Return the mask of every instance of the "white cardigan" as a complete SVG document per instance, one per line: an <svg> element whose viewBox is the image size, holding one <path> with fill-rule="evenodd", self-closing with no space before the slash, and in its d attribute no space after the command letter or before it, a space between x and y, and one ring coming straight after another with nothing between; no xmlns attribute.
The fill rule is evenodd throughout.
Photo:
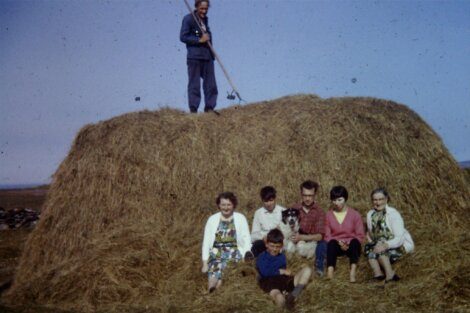
<svg viewBox="0 0 470 313"><path fill-rule="evenodd" d="M234 211L233 215L236 232L237 240L237 245L238 249L244 258L245 253L251 249L251 241L248 223L244 215ZM221 213L219 212L209 217L209 218L205 226L203 242L202 247L202 260L206 262L209 258L209 253L213 246L215 239L215 235L220 221Z"/></svg>
<svg viewBox="0 0 470 313"><path fill-rule="evenodd" d="M409 232L405 229L403 220L399 212L394 208L386 205L385 211L386 209L385 220L387 225L393 233L394 238L386 242L388 245L389 249L395 249L404 246L407 253L413 252L414 248L414 243L411 236ZM367 225L369 233L372 229L372 223L371 219L372 215L376 210L372 209L367 213Z"/></svg>

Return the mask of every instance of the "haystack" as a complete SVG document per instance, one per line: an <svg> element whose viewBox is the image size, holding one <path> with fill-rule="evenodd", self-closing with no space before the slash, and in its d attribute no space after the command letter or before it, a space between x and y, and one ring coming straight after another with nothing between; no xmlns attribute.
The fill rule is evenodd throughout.
<svg viewBox="0 0 470 313"><path fill-rule="evenodd" d="M469 188L458 166L434 131L416 114L405 106L389 101L367 98L340 98L324 99L311 95L300 95L221 110L221 115L209 114L191 115L172 109L131 113L85 127L78 134L68 155L55 174L41 220L27 242L13 285L3 300L11 304L35 305L84 312L270 312L276 310L269 298L256 286L254 268L249 264L241 264L227 271L224 287L213 294L206 294L206 277L200 273L200 251L204 224L208 216L216 211L214 199L220 191L233 190L239 197L239 210L251 220L255 209L259 206L258 190L269 183L279 190L278 201L286 206L298 200L298 186L304 179L313 179L322 183L318 201L326 210L329 206L328 193L332 185L341 184L350 190L350 204L364 215L370 207L369 194L375 187L386 186L391 194L393 205L401 211L407 227L416 241L417 252L399 262L395 270L404 278L397 284L378 285L367 282L372 275L363 258L359 266L359 281L353 288L347 281L347 260L340 260L338 277L332 281L314 279L300 299L297 307L299 312L375 312L383 309L392 312L418 312L465 311L468 307L470 275L468 221ZM295 270L306 260L294 257L289 262Z"/></svg>

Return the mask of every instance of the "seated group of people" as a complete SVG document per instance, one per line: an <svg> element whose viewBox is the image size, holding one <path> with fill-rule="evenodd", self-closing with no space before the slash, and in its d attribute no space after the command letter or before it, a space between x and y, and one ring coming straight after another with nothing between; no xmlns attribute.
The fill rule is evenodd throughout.
<svg viewBox="0 0 470 313"><path fill-rule="evenodd" d="M300 185L301 202L286 209L276 203L276 189L271 186L264 186L259 193L264 205L255 212L251 234L245 215L234 211L238 203L236 196L231 192L224 192L218 195L216 202L220 212L209 217L205 227L202 249L202 272L208 274L208 289L211 293L222 285L222 271L229 263L247 259L256 258L256 265L259 275L258 281L261 288L270 295L278 306L292 307L296 299L312 276L312 268L305 266L294 276L288 268L285 253L296 253L307 258L314 257L314 270L320 278L324 276L326 263L326 274L329 279L334 278L337 256L346 255L350 260L350 282L356 282L356 274L357 264L362 250L361 246L364 242L364 252L372 269L374 280L387 282L400 280L391 265L403 255L413 251L414 244L409 232L405 229L403 220L399 212L387 204L391 197L384 188L375 189L371 194L372 208L367 214L367 233L364 228L363 220L360 213L347 204L348 192L344 186L335 186L330 190L331 209L326 213L316 204L315 197L319 187L319 183L309 180Z"/></svg>

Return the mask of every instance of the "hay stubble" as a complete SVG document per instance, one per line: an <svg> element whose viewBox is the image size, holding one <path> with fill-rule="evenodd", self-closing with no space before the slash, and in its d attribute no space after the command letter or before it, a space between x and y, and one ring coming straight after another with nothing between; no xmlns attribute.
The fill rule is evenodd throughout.
<svg viewBox="0 0 470 313"><path fill-rule="evenodd" d="M305 179L316 179L322 184L317 200L325 209L329 206L327 193L333 185L344 184L350 192L350 203L364 215L370 206L368 193L377 186L386 186L392 194L392 205L398 208L416 242L417 252L397 263L396 270L404 278L397 284L380 285L367 282L371 275L364 258L360 262L358 284L347 283L347 260L339 260L337 278L332 281L314 279L299 299L297 312L377 312L377 307L393 312L426 311L467 311L469 295L468 185L462 173L436 134L413 112L404 106L388 101L369 98L343 98L323 99L309 95L300 95L222 110L220 117L213 114L192 115L169 109L131 113L83 128L77 136L68 155L55 174L40 222L27 242L13 287L3 299L8 302L82 311L123 312L271 312L275 309L270 299L256 285L252 266L243 263L227 272L223 288L212 295L205 294L206 279L200 272L200 252L204 222L214 211L214 199L217 193L226 190L234 191L239 198L239 210L251 220L259 204L258 193L260 187L271 183L279 190L278 201L286 206L298 200L298 184ZM306 261L295 257L288 261L296 270Z"/></svg>

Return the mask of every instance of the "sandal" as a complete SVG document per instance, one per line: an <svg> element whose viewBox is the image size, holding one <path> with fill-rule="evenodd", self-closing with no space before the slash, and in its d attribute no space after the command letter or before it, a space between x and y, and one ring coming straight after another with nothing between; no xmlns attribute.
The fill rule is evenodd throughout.
<svg viewBox="0 0 470 313"><path fill-rule="evenodd" d="M400 277L398 275L394 274L394 275L391 279L385 280L385 283L390 282L395 282L400 280Z"/></svg>

